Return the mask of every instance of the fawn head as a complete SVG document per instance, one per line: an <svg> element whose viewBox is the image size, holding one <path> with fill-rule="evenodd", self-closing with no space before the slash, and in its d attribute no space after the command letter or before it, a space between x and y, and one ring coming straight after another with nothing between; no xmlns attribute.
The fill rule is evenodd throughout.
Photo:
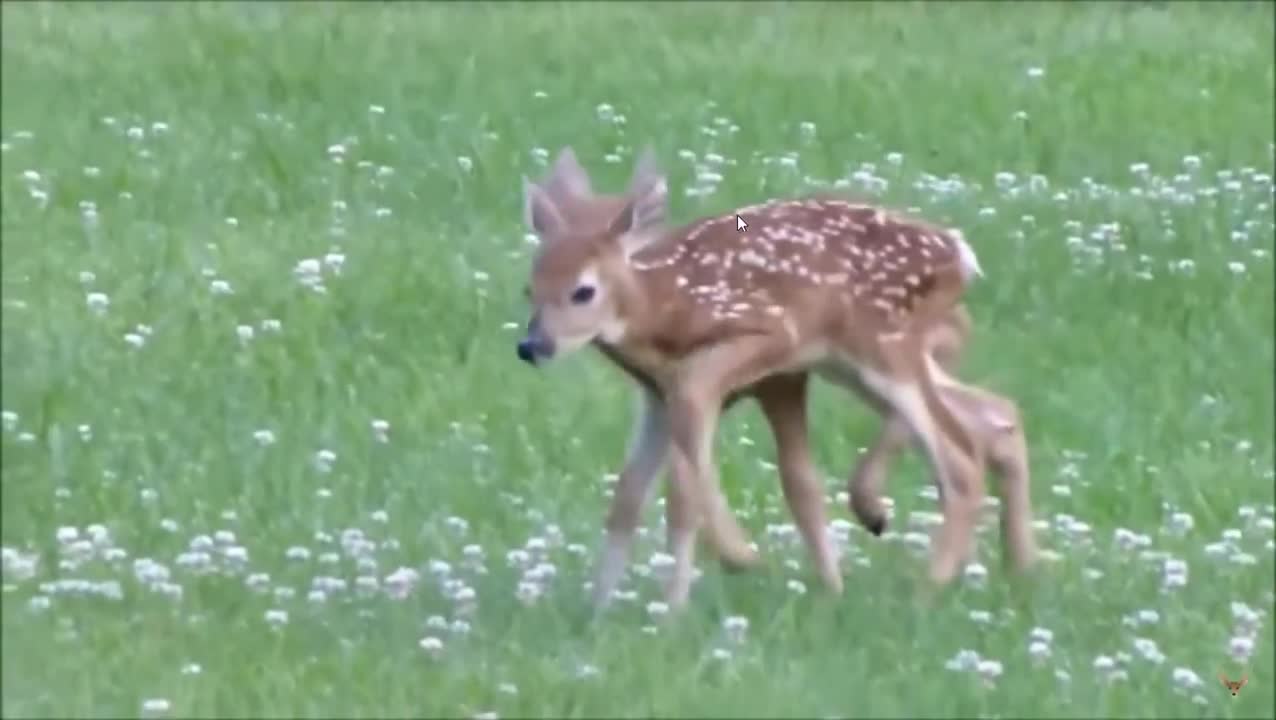
<svg viewBox="0 0 1276 720"><path fill-rule="evenodd" d="M524 178L524 220L541 242L534 258L527 292L532 311L525 336L517 345L518 358L533 365L565 355L599 338L612 343L620 340L625 328L623 295L633 276L627 260L631 254L658 235L667 212L667 184L649 148L643 152L626 193L615 195L594 195L587 175L570 148L563 149L548 176L537 184Z"/></svg>
<svg viewBox="0 0 1276 720"><path fill-rule="evenodd" d="M1247 676L1243 675L1239 681L1230 681L1224 674L1220 673L1219 677L1225 687L1233 696L1237 696L1240 690L1247 682Z"/></svg>

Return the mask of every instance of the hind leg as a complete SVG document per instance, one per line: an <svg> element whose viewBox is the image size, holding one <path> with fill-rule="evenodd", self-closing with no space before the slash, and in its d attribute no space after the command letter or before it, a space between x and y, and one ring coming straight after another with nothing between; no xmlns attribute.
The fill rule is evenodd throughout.
<svg viewBox="0 0 1276 720"><path fill-rule="evenodd" d="M878 536L885 530L887 522L885 507L882 502L889 465L892 459L909 444L911 436L907 422L889 407L869 398L870 403L886 418L877 438L857 463L848 480L849 507L864 528ZM942 368L950 370L956 366L961 351L968 340L972 325L969 313L964 306L957 306L942 321L927 332L924 342L928 352Z"/></svg>
<svg viewBox="0 0 1276 720"><path fill-rule="evenodd" d="M906 422L910 432L925 453L940 493L943 521L933 534L931 548L930 578L935 585L945 585L954 579L973 549L975 527L985 491L983 461L973 434L941 399L923 357L916 348L903 348L902 362L890 373L860 369L865 385Z"/></svg>

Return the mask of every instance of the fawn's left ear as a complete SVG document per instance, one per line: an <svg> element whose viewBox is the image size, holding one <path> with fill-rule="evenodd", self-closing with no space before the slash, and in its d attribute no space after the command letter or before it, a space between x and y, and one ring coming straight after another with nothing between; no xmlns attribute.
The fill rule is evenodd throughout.
<svg viewBox="0 0 1276 720"><path fill-rule="evenodd" d="M655 153L651 145L646 145L640 154L627 192L632 197L638 200L636 204L637 224L646 227L662 223L667 219L668 211L667 179L657 164Z"/></svg>
<svg viewBox="0 0 1276 720"><path fill-rule="evenodd" d="M626 258L657 237L664 217L664 212L653 212L652 208L664 208L668 188L663 178L659 179L638 194L631 194L625 205L610 223L607 232L608 237L613 238L619 243Z"/></svg>
<svg viewBox="0 0 1276 720"><path fill-rule="evenodd" d="M658 164L653 147L647 143L639 154L629 186L631 192L648 185L663 176Z"/></svg>

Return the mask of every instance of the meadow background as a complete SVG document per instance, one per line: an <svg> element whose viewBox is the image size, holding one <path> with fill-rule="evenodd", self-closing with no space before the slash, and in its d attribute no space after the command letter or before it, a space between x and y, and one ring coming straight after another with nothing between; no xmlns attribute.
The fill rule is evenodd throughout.
<svg viewBox="0 0 1276 720"><path fill-rule="evenodd" d="M1 132L3 249L3 711L5 716L690 716L1273 717L1273 6L1268 3L622 4L4 3ZM615 610L590 626L584 588L631 417L629 391L619 373L588 353L536 373L514 358L530 249L521 222L520 175L538 176L561 145L573 144L601 190L620 189L643 143L652 142L670 176L672 211L678 221L823 187L857 194L963 227L987 272L967 298L978 325L962 375L1016 397L1028 421L1039 537L1049 559L1025 588L1006 584L993 525L979 549L987 577L973 575L929 610L916 601L935 494L914 455L894 467L892 533L878 540L851 526L841 491L855 457L879 425L861 404L824 385L813 405L817 461L827 475L832 531L847 547L845 597L825 595L792 532L758 411L745 407L723 424L718 445L724 486L768 560L760 572L725 577L705 553L686 617L662 619L652 557L664 549L658 501ZM1233 699L1218 673L1250 683Z"/></svg>

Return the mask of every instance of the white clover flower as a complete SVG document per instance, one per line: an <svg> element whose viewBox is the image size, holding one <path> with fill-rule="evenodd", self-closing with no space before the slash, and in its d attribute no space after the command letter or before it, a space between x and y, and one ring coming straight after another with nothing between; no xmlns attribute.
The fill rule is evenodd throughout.
<svg viewBox="0 0 1276 720"><path fill-rule="evenodd" d="M106 294L99 292L91 292L86 295L86 303L93 312L100 314L104 313L109 307L110 302L109 298Z"/></svg>
<svg viewBox="0 0 1276 720"><path fill-rule="evenodd" d="M743 616L735 615L724 618L723 627L728 638L733 642L738 643L743 642L749 626L749 622L747 618Z"/></svg>
<svg viewBox="0 0 1276 720"><path fill-rule="evenodd" d="M963 672L975 670L978 666L981 659L976 651L968 649L960 649L956 655L945 663L946 669L958 672Z"/></svg>
<svg viewBox="0 0 1276 720"><path fill-rule="evenodd" d="M1041 641L1032 641L1029 645L1028 649L1029 655L1033 662L1038 665L1042 664L1051 657L1052 653L1050 646L1046 643Z"/></svg>
<svg viewBox="0 0 1276 720"><path fill-rule="evenodd" d="M171 709L171 704L169 700L161 698L151 698L143 701L141 707L143 715L159 715L168 713Z"/></svg>
<svg viewBox="0 0 1276 720"><path fill-rule="evenodd" d="M314 462L317 469L321 472L326 473L331 471L332 465L337 460L337 454L331 450L325 449L321 449L314 454Z"/></svg>
<svg viewBox="0 0 1276 720"><path fill-rule="evenodd" d="M432 657L436 659L441 656L444 650L444 644L442 640L434 636L425 636L418 643L419 647Z"/></svg>
<svg viewBox="0 0 1276 720"><path fill-rule="evenodd" d="M1003 674L1003 666L1000 661L985 659L981 659L976 666L975 671L986 683L991 684Z"/></svg>
<svg viewBox="0 0 1276 720"><path fill-rule="evenodd" d="M1194 528L1194 519L1189 513L1183 512L1175 512L1170 516L1169 526L1174 533L1180 535L1185 534Z"/></svg>
<svg viewBox="0 0 1276 720"><path fill-rule="evenodd" d="M1133 641L1133 645L1137 653L1145 659L1155 664L1160 664L1165 661L1165 657L1154 640L1148 638L1136 637Z"/></svg>
<svg viewBox="0 0 1276 720"><path fill-rule="evenodd" d="M986 581L988 576L988 571L986 567L980 563L972 562L965 567L964 573L964 577L974 585L979 586L983 585Z"/></svg>
<svg viewBox="0 0 1276 720"><path fill-rule="evenodd" d="M1190 669L1182 667L1175 667L1171 674L1172 681L1176 686L1186 689L1192 689L1200 687L1204 684L1200 677L1196 673Z"/></svg>
<svg viewBox="0 0 1276 720"><path fill-rule="evenodd" d="M598 677L600 674L600 670L592 664L588 663L584 663L577 668L576 675L578 678L585 679Z"/></svg>
<svg viewBox="0 0 1276 720"><path fill-rule="evenodd" d="M1243 663L1247 661L1253 653L1254 647L1254 643L1252 638L1245 636L1238 635L1231 638L1228 647L1228 653L1237 663Z"/></svg>

